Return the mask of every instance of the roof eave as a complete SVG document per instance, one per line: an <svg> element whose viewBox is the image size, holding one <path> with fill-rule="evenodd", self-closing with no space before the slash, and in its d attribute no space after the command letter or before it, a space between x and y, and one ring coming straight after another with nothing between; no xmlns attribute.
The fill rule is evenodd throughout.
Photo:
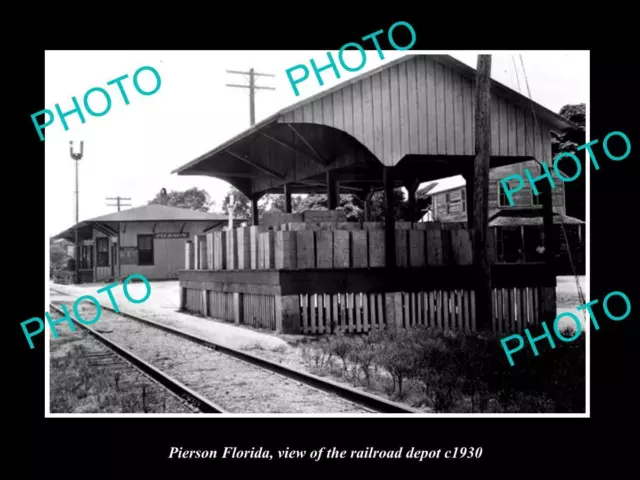
<svg viewBox="0 0 640 480"><path fill-rule="evenodd" d="M186 170L211 157L219 153L232 145L238 141L247 137L258 131L264 127L276 121L281 114L280 111L275 114L260 122L243 131L225 142L212 150L181 166L171 171L171 174L177 173L179 175Z"/></svg>

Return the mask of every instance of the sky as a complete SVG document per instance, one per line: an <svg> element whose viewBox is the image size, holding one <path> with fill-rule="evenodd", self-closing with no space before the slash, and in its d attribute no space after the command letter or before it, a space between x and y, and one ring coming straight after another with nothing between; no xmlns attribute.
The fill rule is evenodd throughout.
<svg viewBox="0 0 640 480"><path fill-rule="evenodd" d="M382 61L374 51L367 51L367 62L362 70L352 73L342 70L338 81L328 69L323 75L325 85L320 87L311 74L308 80L298 85L300 96L296 97L287 79L285 70L299 64L308 64L312 57L320 67L327 51L297 51L47 51L45 57L45 108L55 112L55 103L65 112L72 109L74 95L81 106L86 121L83 125L76 113L66 117L69 130L65 131L57 114L54 123L45 129L45 226L47 238L75 224L75 162L70 158L69 142L73 140L75 152L79 151L80 141L84 141L84 154L79 163L79 221L117 211L106 197L128 197L132 207L146 205L163 187L170 191L198 187L207 191L215 203L213 209L218 212L230 184L212 177L178 176L171 171L207 152L250 126L248 89L226 87L228 83L248 85L248 76L227 73L226 70L248 71L252 67L256 72L274 74L276 77L257 77L256 85L275 87L277 90L257 90L256 95L256 123L286 107L407 54L449 54L475 69L478 53L492 53L492 78L516 90L527 94L520 56L523 60L533 100L556 112L565 104L589 103L589 55L587 51L498 52L458 51L385 51ZM82 106L85 91L100 86L109 92L112 104L108 113L100 117L91 117ZM162 84L155 94L144 97L134 89L132 75L142 66L152 66L160 75ZM107 86L107 82L126 74L130 77L122 82L130 103L125 105L116 85ZM140 88L150 90L156 85L152 72L146 71L139 76ZM98 92L90 96L90 106L99 113L107 104ZM355 51L344 58L348 65L359 65L359 54ZM40 140L34 127L34 139Z"/></svg>

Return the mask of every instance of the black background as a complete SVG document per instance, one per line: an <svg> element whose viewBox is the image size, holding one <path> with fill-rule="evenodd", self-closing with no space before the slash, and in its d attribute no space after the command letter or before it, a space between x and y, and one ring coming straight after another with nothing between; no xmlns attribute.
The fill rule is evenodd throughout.
<svg viewBox="0 0 640 480"><path fill-rule="evenodd" d="M12 462L21 458L15 471L23 477L76 478L169 478L201 471L210 478L242 475L248 467L263 474L273 471L296 470L297 476L330 470L352 476L369 470L376 478L409 474L408 467L422 475L444 473L453 479L465 474L489 473L497 478L516 477L527 471L553 477L562 473L575 474L594 465L621 466L635 457L631 447L637 432L628 429L636 411L637 398L632 391L639 375L632 367L631 351L638 336L635 288L637 200L631 196L638 190L633 170L637 155L635 120L637 58L621 50L630 43L625 11L584 13L546 8L539 4L519 4L510 11L491 5L478 5L476 13L459 4L447 13L425 2L419 14L383 10L381 5L351 4L354 13L370 10L379 12L376 19L346 19L341 9L325 4L297 4L290 6L266 4L264 13L246 5L238 16L225 4L212 4L184 15L171 11L171 20L162 22L155 18L165 7L148 5L144 14L134 16L129 5L102 5L95 14L85 6L75 18L66 13L42 26L24 27L24 35L32 44L6 48L5 102L15 102L18 112L5 116L5 128L16 132L2 139L11 152L4 158L5 228L13 233L4 236L5 268L6 344L5 372L16 376L15 383L2 389L13 405L6 409L3 436L18 456L2 450ZM591 299L600 299L613 290L622 290L632 299L632 314L622 322L600 321L601 329L591 335L591 418L459 418L393 419L299 418L243 419L193 418L44 419L44 334L35 338L36 350L29 350L20 327L21 320L43 316L43 275L44 205L44 149L29 115L45 108L43 88L45 49L196 49L333 50L401 20L411 22L419 39L412 50L591 49L590 138L601 140L614 129L626 133L632 142L632 154L620 163L601 158L599 171L591 170ZM167 460L171 445L192 449L220 449L225 446L312 449L322 447L396 449L400 446L427 449L481 446L484 454L480 460L390 460L274 461ZM46 187L56 194L67 195L50 182ZM38 45L35 31L46 40ZM400 46L409 43L397 37ZM292 56L292 66L300 62Z"/></svg>

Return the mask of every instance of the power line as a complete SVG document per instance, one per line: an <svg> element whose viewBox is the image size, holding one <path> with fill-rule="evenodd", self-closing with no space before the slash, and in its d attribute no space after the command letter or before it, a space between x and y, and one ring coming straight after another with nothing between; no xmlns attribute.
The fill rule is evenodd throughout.
<svg viewBox="0 0 640 480"><path fill-rule="evenodd" d="M252 127L255 123L255 90L259 89L270 90L276 90L272 87L264 87L255 85L255 76L276 77L272 74L261 73L255 72L252 67L248 72L237 71L231 70L227 70L227 73L235 74L248 75L249 77L249 85L227 84L225 85L229 87L245 88L249 88L250 99L250 123Z"/></svg>
<svg viewBox="0 0 640 480"><path fill-rule="evenodd" d="M560 221L561 229L566 243L568 256L570 264L575 280L580 299L583 303L586 303L585 297L581 288L575 266L574 265L568 240L566 233L564 221L561 210L558 214ZM525 83L529 97L534 123L534 136L535 134L535 129L537 121L530 88L529 87L528 79L522 55L520 53L520 62L522 66ZM536 159L536 161L542 168L542 163ZM529 140L529 136L527 134L525 139ZM533 148L530 146L534 154Z"/></svg>
<svg viewBox="0 0 640 480"><path fill-rule="evenodd" d="M106 200L114 200L118 203L114 204L107 204L107 206L113 207L117 207L118 213L120 210L121 206L125 207L129 207L132 205L130 204L125 204L120 201L125 200L132 200L130 199L132 198L116 196L118 197L107 197Z"/></svg>

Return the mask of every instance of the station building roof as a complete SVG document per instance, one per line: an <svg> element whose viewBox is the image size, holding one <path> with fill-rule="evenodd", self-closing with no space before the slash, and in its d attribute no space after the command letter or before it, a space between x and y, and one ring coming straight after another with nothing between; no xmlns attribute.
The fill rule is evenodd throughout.
<svg viewBox="0 0 640 480"><path fill-rule="evenodd" d="M475 153L474 133L475 85L476 70L448 55L414 55L405 56L328 89L279 111L208 152L174 170L179 175L211 176L225 180L247 195L283 191L283 185L288 183L291 193L311 193L326 190L326 172L332 171L343 193L355 193L382 187L382 166L398 167L398 186L402 186L404 177L422 182L460 174L461 165L471 163ZM492 79L491 88L491 168L532 159L551 161L551 131L559 132L578 127L552 111Z"/></svg>
<svg viewBox="0 0 640 480"><path fill-rule="evenodd" d="M90 226L94 226L99 229L110 235L117 235L117 231L113 230L113 226L119 223L142 222L192 222L197 221L218 223L219 222L228 222L228 216L224 214L199 211L158 204L150 204L116 212L82 221L77 224L78 229ZM73 239L74 232L76 224L68 229L52 237L52 239L64 238L69 240Z"/></svg>

